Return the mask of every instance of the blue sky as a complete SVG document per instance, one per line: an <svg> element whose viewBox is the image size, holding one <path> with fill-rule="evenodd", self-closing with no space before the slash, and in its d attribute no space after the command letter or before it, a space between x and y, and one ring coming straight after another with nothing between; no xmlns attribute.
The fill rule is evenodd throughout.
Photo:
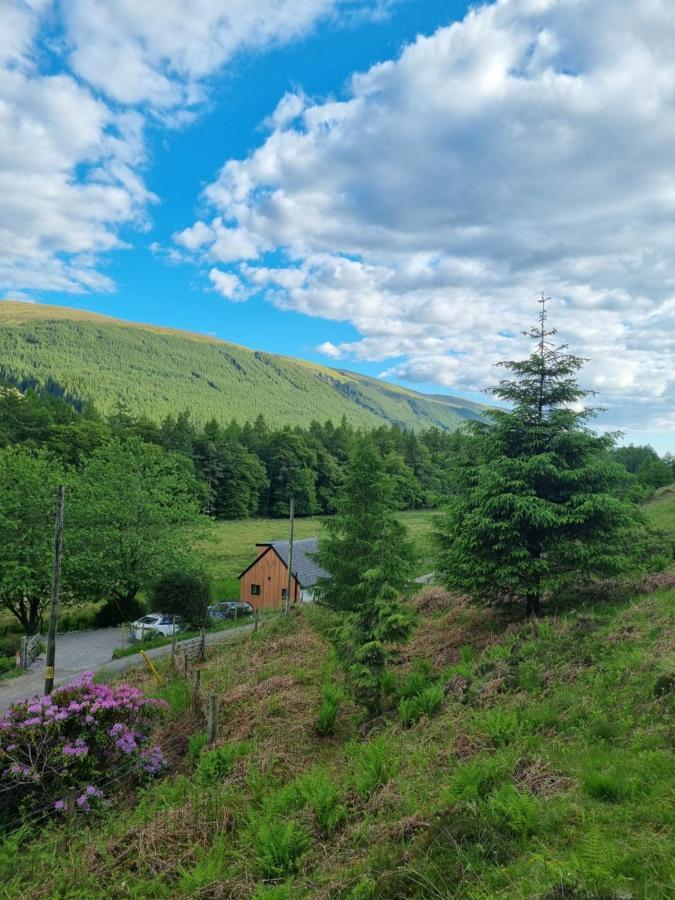
<svg viewBox="0 0 675 900"><path fill-rule="evenodd" d="M0 7L0 136L0 247L0 296L80 307L131 319L215 334L227 340L385 377L424 390L475 397L496 378L493 362L528 352L520 331L531 324L541 290L552 296L551 313L563 340L591 360L583 377L607 408L600 427L625 430L628 439L675 451L675 272L673 267L675 114L675 9L665 0L646 5L629 0L503 0L467 11L467 3L411 0L162 0L12 0Z"/></svg>

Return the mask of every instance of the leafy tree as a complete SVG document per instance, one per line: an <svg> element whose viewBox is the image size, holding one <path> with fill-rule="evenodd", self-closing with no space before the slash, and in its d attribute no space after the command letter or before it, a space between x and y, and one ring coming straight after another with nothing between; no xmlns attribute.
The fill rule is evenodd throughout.
<svg viewBox="0 0 675 900"><path fill-rule="evenodd" d="M643 530L643 518L637 507L616 495L626 472L608 456L614 437L597 435L586 425L594 410L578 407L587 393L579 386L575 376L585 361L548 341L555 331L547 331L544 297L538 327L525 334L538 343L536 349L527 360L500 363L513 377L502 380L492 393L512 408L490 410L484 421L471 424L471 452L456 473L456 490L443 517L438 520L438 568L448 585L487 601L513 599L525 602L528 614L538 614L542 595L564 585L629 571L634 562L629 551L630 535Z"/></svg>
<svg viewBox="0 0 675 900"><path fill-rule="evenodd" d="M194 572L174 571L164 575L153 585L150 596L150 605L153 610L181 616L186 619L191 627L197 628L206 624L208 620L208 609L211 598L211 583L204 572Z"/></svg>
<svg viewBox="0 0 675 900"><path fill-rule="evenodd" d="M364 438L357 442L348 464L336 515L326 521L327 536L320 541L317 559L328 574L316 584L316 600L336 612L338 626L331 632L358 697L372 715L378 715L382 704L382 683L390 646L406 640L410 632L411 618L400 599L412 581L414 550L406 535L406 529L397 519L392 479L386 474L380 455L372 439Z"/></svg>
<svg viewBox="0 0 675 900"><path fill-rule="evenodd" d="M105 598L118 610L121 620L125 618L139 591L148 588L159 576L180 566L185 554L177 526L193 521L198 509L196 481L191 460L179 454L166 453L159 447L133 439L126 441L113 441L95 452L83 466L71 492L69 553L64 558L64 569L79 586L81 593L95 600Z"/></svg>
<svg viewBox="0 0 675 900"><path fill-rule="evenodd" d="M64 483L65 475L60 465L44 451L34 451L26 447L19 446L0 450L0 606L13 614L28 634L32 634L38 631L43 610L49 602L50 594L54 539L54 511L57 484Z"/></svg>
<svg viewBox="0 0 675 900"><path fill-rule="evenodd" d="M667 458L661 459L651 446L638 446L630 445L616 448L613 452L615 458L624 465L629 472L636 476L638 482L645 487L652 490L670 484L674 479L675 474L668 462Z"/></svg>

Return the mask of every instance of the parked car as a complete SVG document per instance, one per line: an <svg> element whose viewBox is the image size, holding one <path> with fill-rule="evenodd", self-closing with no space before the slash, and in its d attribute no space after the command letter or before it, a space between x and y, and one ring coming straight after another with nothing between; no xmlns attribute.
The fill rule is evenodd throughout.
<svg viewBox="0 0 675 900"><path fill-rule="evenodd" d="M253 614L254 610L253 606L249 603L244 601L223 601L208 608L210 618L217 620L221 620L241 617Z"/></svg>
<svg viewBox="0 0 675 900"><path fill-rule="evenodd" d="M131 624L130 629L131 636L133 640L146 640L161 636L169 637L176 633L186 630L187 624L181 616L175 616L164 613L153 613L142 617Z"/></svg>

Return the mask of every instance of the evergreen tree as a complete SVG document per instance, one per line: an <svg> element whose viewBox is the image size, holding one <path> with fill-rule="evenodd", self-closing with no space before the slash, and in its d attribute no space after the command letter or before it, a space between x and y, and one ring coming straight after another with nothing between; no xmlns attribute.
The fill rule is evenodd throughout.
<svg viewBox="0 0 675 900"><path fill-rule="evenodd" d="M236 440L230 440L223 444L220 450L219 464L221 480L216 492L214 513L217 518L232 519L239 519L254 515L258 511L261 498L267 487L267 475L265 467L256 455L250 452Z"/></svg>
<svg viewBox="0 0 675 900"><path fill-rule="evenodd" d="M300 516L310 515L320 512L316 493L317 469L317 461L316 452L302 437L288 429L272 433L267 446L266 462L269 479L268 511L271 515L283 517L287 514L290 498L294 496L296 513Z"/></svg>
<svg viewBox="0 0 675 900"><path fill-rule="evenodd" d="M609 457L613 436L597 436L586 424L596 411L579 405L588 392L580 388L575 375L586 361L549 342L556 330L547 330L545 301L542 296L538 327L524 334L537 342L536 350L525 360L499 363L513 376L501 381L491 393L512 408L491 410L482 422L471 423L471 451L456 472L457 485L446 512L438 521L438 569L448 585L487 601L514 599L525 602L528 614L538 614L542 595L565 585L622 573L635 565L629 551L630 535L643 530L643 517L635 505L616 496L626 471Z"/></svg>
<svg viewBox="0 0 675 900"><path fill-rule="evenodd" d="M382 703L382 682L390 645L406 640L412 621L400 599L412 581L414 550L406 535L405 527L396 519L392 480L385 472L382 460L373 441L364 437L356 444L347 467L336 515L326 521L327 536L320 540L317 560L328 574L319 580L315 589L317 600L337 613L339 624L331 633L358 696L372 716L378 714Z"/></svg>

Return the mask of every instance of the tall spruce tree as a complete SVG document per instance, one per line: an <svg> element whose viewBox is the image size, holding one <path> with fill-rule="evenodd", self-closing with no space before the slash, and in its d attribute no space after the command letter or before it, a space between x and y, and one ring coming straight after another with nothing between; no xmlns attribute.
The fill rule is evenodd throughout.
<svg viewBox="0 0 675 900"><path fill-rule="evenodd" d="M357 441L347 466L336 515L326 521L327 536L320 540L317 560L328 573L327 577L320 579L315 588L317 600L335 612L338 624L331 633L356 695L373 716L381 711L383 675L391 645L406 640L410 633L411 619L402 602L402 597L411 582L414 562L414 549L406 535L406 529L394 516L397 506L391 477L387 475L382 458L373 440L366 437Z"/></svg>
<svg viewBox="0 0 675 900"><path fill-rule="evenodd" d="M567 346L550 342L556 329L547 329L546 299L542 296L538 326L523 333L536 342L536 350L525 360L499 363L510 373L491 393L511 406L507 409L492 409L481 422L472 423L470 452L457 471L456 489L444 514L437 520L438 570L448 585L484 601L517 600L525 603L528 615L539 614L542 595L567 585L620 574L635 565L630 552L631 536L642 530L644 520L637 506L617 496L627 472L609 456L614 437L596 435L587 424L597 411L581 404L589 393L580 387L575 376L586 361L567 352Z"/></svg>

